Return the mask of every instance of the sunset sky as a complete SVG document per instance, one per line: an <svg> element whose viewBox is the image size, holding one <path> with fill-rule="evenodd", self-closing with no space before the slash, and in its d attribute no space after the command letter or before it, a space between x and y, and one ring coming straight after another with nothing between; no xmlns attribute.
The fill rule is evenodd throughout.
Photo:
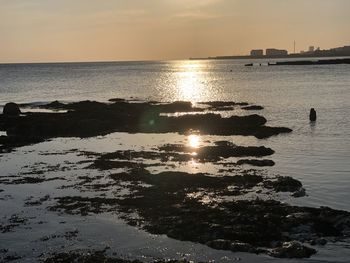
<svg viewBox="0 0 350 263"><path fill-rule="evenodd" d="M350 45L350 0L344 0L0 0L0 62L93 61L128 60L185 59L191 57L203 57L221 55L232 55L247 54L251 49L275 47L293 50L293 40L297 42L297 51L304 50L310 45L319 46L323 49L339 46Z"/></svg>

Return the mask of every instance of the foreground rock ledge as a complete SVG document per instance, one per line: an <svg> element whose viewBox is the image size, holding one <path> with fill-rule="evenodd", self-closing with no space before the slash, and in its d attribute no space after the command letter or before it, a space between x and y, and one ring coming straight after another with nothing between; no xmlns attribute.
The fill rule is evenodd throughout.
<svg viewBox="0 0 350 263"><path fill-rule="evenodd" d="M265 184L264 178L252 175L215 177L200 174L189 174L177 172L164 172L157 174L152 174L143 169L109 175L117 187L128 182L130 194L119 198L68 196L55 198L56 203L48 208L50 210L85 216L92 214L117 211L128 224L139 227L153 234L164 234L171 238L183 241L189 241L201 243L216 249L229 250L236 252L263 253L274 257L299 258L309 257L317 252L310 245L348 238L350 233L350 213L331 209L326 207L316 208L292 206L273 200L242 200L204 203L192 194L200 192L207 194L214 193L216 197L232 195L237 195L237 192L227 192L228 187L233 186L239 189L252 189L261 183ZM300 188L301 184L290 178L281 178L275 182L266 182L267 187L275 187L276 191L294 191L294 185ZM88 180L89 187L95 184Z"/></svg>
<svg viewBox="0 0 350 263"><path fill-rule="evenodd" d="M115 102L107 103L103 103L91 101L85 101L67 104L63 104L56 101L41 107L43 108L57 110L66 110L67 112L42 113L38 112L32 113L28 112L18 116L12 116L0 115L0 131L6 131L8 136L4 136L0 137L0 144L10 147L14 147L38 142L49 138L60 137L86 137L104 135L114 132L145 133L163 133L176 132L181 134L185 134L191 131L198 131L202 134L219 135L237 135L254 136L258 138L265 138L282 133L286 133L291 132L291 129L282 127L272 127L266 126L266 119L259 115L255 114L247 116L232 116L224 119L220 114L205 112L210 108L194 108L190 102L176 102L170 103L148 102L140 102L136 103L122 100L116 100ZM175 113L178 112L188 113L177 117L162 114L165 113Z"/></svg>

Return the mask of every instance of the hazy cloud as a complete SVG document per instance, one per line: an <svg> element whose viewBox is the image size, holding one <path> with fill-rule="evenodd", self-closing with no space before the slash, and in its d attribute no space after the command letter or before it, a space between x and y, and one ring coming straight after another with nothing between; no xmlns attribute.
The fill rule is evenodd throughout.
<svg viewBox="0 0 350 263"><path fill-rule="evenodd" d="M292 43L296 39L298 49L305 49L309 44L326 48L339 45L350 44L350 17L347 12L350 8L350 1L346 0L204 0L55 0L0 0L0 32L1 38L0 61L37 61L60 60L112 60L185 58L195 56L246 54L253 48L279 47L292 49Z"/></svg>

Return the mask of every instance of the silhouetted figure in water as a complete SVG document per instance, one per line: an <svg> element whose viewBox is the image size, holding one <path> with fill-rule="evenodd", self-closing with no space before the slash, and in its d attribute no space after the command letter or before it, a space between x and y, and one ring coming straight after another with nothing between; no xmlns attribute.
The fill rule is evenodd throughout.
<svg viewBox="0 0 350 263"><path fill-rule="evenodd" d="M311 108L309 116L310 121L314 122L314 120L315 122L317 117L316 112L314 108Z"/></svg>

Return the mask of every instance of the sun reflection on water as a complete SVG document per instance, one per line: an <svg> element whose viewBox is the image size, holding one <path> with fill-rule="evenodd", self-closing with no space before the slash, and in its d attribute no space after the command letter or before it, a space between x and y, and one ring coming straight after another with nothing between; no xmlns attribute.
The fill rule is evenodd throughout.
<svg viewBox="0 0 350 263"><path fill-rule="evenodd" d="M189 172L193 173L198 172L199 167L199 163L197 162L196 157L198 155L197 151L200 146L201 142L201 138L200 135L196 134L191 134L187 136L187 146L192 149L191 155L194 157L188 163L188 168Z"/></svg>
<svg viewBox="0 0 350 263"><path fill-rule="evenodd" d="M188 141L188 145L192 148L199 148L201 141L201 140L200 136L195 134L190 134L192 135L189 135L187 139Z"/></svg>
<svg viewBox="0 0 350 263"><path fill-rule="evenodd" d="M188 162L187 168L187 172L192 173L198 173L199 168L200 164L194 159L192 157L191 161Z"/></svg>
<svg viewBox="0 0 350 263"><path fill-rule="evenodd" d="M177 96L179 100L195 102L204 101L208 94L208 87L206 84L206 75L203 69L203 62L195 61L185 61L187 62L182 62L183 64L179 66L181 70L177 73L176 82L177 92Z"/></svg>
<svg viewBox="0 0 350 263"><path fill-rule="evenodd" d="M193 103L216 100L221 100L223 88L220 84L222 76L217 74L216 68L213 62L202 60L189 60L185 61L174 61L169 64L169 70L157 80L156 87L163 101L189 101Z"/></svg>

